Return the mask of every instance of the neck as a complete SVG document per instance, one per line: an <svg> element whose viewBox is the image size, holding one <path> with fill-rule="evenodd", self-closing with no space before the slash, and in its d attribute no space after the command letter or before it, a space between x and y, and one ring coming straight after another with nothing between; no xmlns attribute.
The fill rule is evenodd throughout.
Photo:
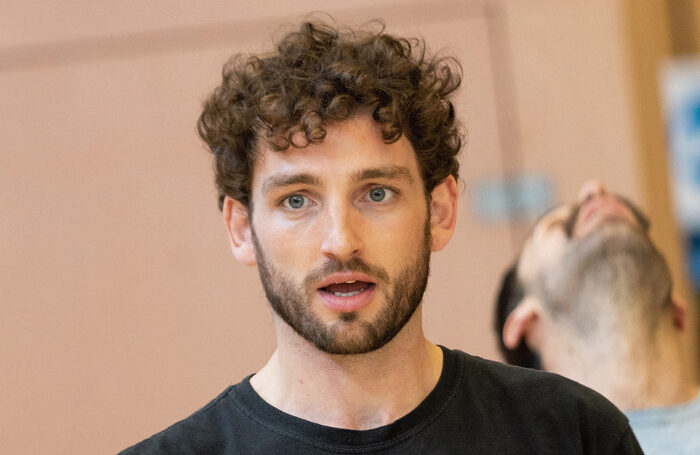
<svg viewBox="0 0 700 455"><path fill-rule="evenodd" d="M683 354L682 344L678 332L672 327L662 327L650 338L648 333L617 333L614 337L609 334L603 335L593 335L585 339L569 335L560 335L558 344L542 351L542 358L545 369L577 381L599 392L611 401L619 408L626 411L682 404L695 397L697 389ZM605 339L605 343L600 343L600 339Z"/></svg>
<svg viewBox="0 0 700 455"><path fill-rule="evenodd" d="M333 355L321 351L298 335L281 320L275 321L279 347L265 366L250 381L256 391L266 402L287 413L323 425L347 429L364 430L386 425L405 415L417 407L436 385L442 371L442 353L440 348L431 343L424 337L421 321L421 306L395 338L378 350L366 354L348 355Z"/></svg>

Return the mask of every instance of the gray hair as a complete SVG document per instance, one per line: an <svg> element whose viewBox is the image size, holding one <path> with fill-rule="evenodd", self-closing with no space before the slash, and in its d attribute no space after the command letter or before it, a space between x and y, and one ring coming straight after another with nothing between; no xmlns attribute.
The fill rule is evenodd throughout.
<svg viewBox="0 0 700 455"><path fill-rule="evenodd" d="M668 265L644 231L623 222L607 223L585 237L571 242L567 247L560 261L540 272L533 282L533 292L555 321L567 323L580 337L587 337L611 331L618 333L646 329L649 335L655 331L663 313L671 307L671 296L672 282Z"/></svg>

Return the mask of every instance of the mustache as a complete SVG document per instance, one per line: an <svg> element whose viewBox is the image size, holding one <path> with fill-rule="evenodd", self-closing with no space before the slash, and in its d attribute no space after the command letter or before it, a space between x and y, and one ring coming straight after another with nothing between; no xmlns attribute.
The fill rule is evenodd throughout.
<svg viewBox="0 0 700 455"><path fill-rule="evenodd" d="M318 268L311 271L304 280L304 284L307 288L321 281L327 276L333 273L344 272L360 272L376 278L378 281L389 282L389 275L382 267L371 265L359 258L353 258L347 261L338 261L331 258Z"/></svg>
<svg viewBox="0 0 700 455"><path fill-rule="evenodd" d="M643 232L648 234L650 227L650 220L632 201L625 197L617 194L611 195L630 210L639 226ZM575 205L568 219L564 225L564 230L568 239L572 238L575 227L578 220L578 216L582 206L587 202L584 201Z"/></svg>

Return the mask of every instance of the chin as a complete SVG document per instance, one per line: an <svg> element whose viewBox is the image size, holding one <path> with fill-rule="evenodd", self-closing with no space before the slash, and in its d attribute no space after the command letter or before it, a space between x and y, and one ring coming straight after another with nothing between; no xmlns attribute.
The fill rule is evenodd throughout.
<svg viewBox="0 0 700 455"><path fill-rule="evenodd" d="M319 349L329 354L346 355L352 355L363 354L375 351L385 345L393 338L394 334L384 333L378 333L373 325L365 321L361 321L356 313L343 313L341 320L334 322L327 333L327 337L323 337L323 339L309 340Z"/></svg>

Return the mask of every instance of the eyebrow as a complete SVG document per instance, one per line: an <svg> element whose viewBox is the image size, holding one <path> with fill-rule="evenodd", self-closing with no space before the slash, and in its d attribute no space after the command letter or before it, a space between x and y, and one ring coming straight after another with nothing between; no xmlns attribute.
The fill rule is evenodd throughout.
<svg viewBox="0 0 700 455"><path fill-rule="evenodd" d="M351 180L356 183L361 181L380 178L397 179L403 179L410 183L413 183L413 178L409 169L402 166L385 166L387 167L370 168L357 171L351 176Z"/></svg>
<svg viewBox="0 0 700 455"><path fill-rule="evenodd" d="M319 186L322 184L319 178L309 173L302 173L298 174L279 174L271 176L264 181L261 188L263 193L266 193L278 188L298 184L316 185Z"/></svg>
<svg viewBox="0 0 700 455"><path fill-rule="evenodd" d="M403 179L413 184L413 178L409 169L402 166L387 166L385 167L369 168L356 171L350 177L351 181L355 183L367 180L380 178L397 179ZM280 174L274 175L266 179L262 184L261 189L263 193L267 193L278 188L298 184L302 184L319 186L323 186L322 182L317 176L307 173L301 173L297 174Z"/></svg>

